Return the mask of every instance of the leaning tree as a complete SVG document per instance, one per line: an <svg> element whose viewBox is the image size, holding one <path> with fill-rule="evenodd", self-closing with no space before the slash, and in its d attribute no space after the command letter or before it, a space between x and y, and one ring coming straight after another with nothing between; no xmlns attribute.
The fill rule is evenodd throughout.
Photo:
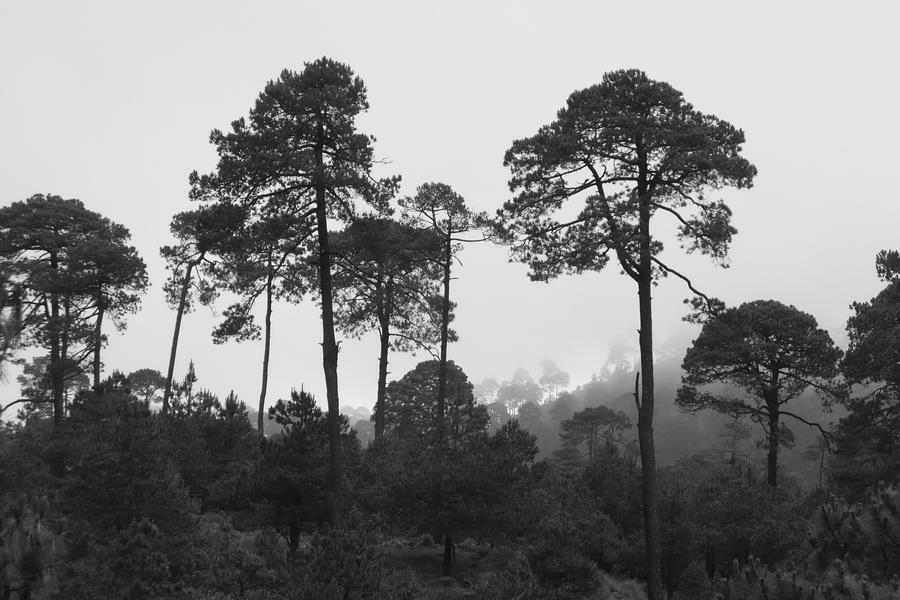
<svg viewBox="0 0 900 600"><path fill-rule="evenodd" d="M837 366L842 353L834 344L829 334L819 327L813 316L774 300L758 300L720 311L706 321L700 334L686 353L682 366L685 372L676 400L677 405L688 411L710 409L736 418L745 417L760 425L765 432L768 454L767 464L768 484L773 487L777 485L778 448L789 444L792 437L782 418L788 418L818 429L823 436L829 435L821 425L810 421L787 406L809 388L813 388L828 400L837 397L838 389L833 380L838 371ZM710 391L710 384L727 383L741 390L743 395L728 391Z"/></svg>
<svg viewBox="0 0 900 600"><path fill-rule="evenodd" d="M165 259L170 275L164 286L166 302L177 310L168 364L162 407L162 413L168 413L172 392L174 369L183 315L191 309L194 296L203 304L210 304L218 295L217 289L211 284L210 273L216 267L217 252L221 246L232 240L244 219L244 213L240 206L214 204L175 214L170 222L170 230L177 243L160 247L160 254Z"/></svg>
<svg viewBox="0 0 900 600"><path fill-rule="evenodd" d="M573 93L552 123L541 128L534 136L515 141L506 154L504 164L512 169L510 188L516 195L497 212L498 231L512 247L513 258L529 264L534 280L548 280L566 272L601 271L614 255L622 271L637 284L639 301L642 388L638 405L638 436L641 450L643 503L648 565L648 589L651 600L664 596L660 575L660 541L653 427L654 395L651 288L656 278L670 274L680 277L696 292L689 279L661 259L662 243L651 235L651 217L670 218L687 250L698 251L724 262L734 229L730 224L731 210L721 201L708 198L706 192L727 186L749 187L757 169L740 155L744 132L719 118L699 112L667 83L652 80L639 69L608 72L599 84ZM572 205L580 199L580 209Z"/></svg>
<svg viewBox="0 0 900 600"><path fill-rule="evenodd" d="M337 520L342 484L338 381L338 345L336 341L333 303L332 252L329 240L329 222L348 222L356 215L356 200L361 200L381 211L386 211L388 201L395 192L400 178L377 180L373 177L373 138L357 131L355 118L369 108L366 87L348 66L326 58L306 64L300 73L285 69L277 80L268 83L251 110L249 120L241 118L234 121L230 132L212 131L210 139L217 149L219 160L216 170L208 175L191 174L192 198L252 206L255 211L274 212L287 205L296 216L316 231L318 276L321 301L323 337L322 348L328 412L330 457L330 481L332 518Z"/></svg>

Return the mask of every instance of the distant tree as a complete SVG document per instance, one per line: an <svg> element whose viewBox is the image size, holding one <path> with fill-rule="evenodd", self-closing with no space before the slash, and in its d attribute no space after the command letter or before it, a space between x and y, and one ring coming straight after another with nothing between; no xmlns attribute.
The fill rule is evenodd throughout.
<svg viewBox="0 0 900 600"><path fill-rule="evenodd" d="M438 436L442 436L445 405L448 390L447 385L448 371L447 344L456 337L449 328L451 317L450 283L453 263L457 261L463 242L484 241L483 235L468 236L479 229L486 220L486 215L472 212L466 204L464 198L453 190L449 185L441 183L427 183L418 187L416 196L400 199L399 203L404 211L404 218L411 224L432 229L440 240L439 250L430 257L442 271L443 291L441 309L440 366L437 400L438 422Z"/></svg>
<svg viewBox="0 0 900 600"><path fill-rule="evenodd" d="M489 419L489 431L496 431L512 418L507 407L506 403L499 400L494 401L484 405L488 413Z"/></svg>
<svg viewBox="0 0 900 600"><path fill-rule="evenodd" d="M499 388L499 384L495 378L486 378L474 386L474 391L476 398L486 404L490 404L496 400L496 394Z"/></svg>
<svg viewBox="0 0 900 600"><path fill-rule="evenodd" d="M128 238L128 230L87 209L81 201L40 194L0 209L0 269L7 283L16 287L22 343L44 349L50 354L49 370L53 400L55 424L61 423L64 415L64 389L66 380L79 374L92 353L97 361L98 333L106 301L115 315L128 310L146 285L142 262L131 247L124 245ZM100 273L96 261L105 263L109 273ZM121 265L128 274L122 277Z"/></svg>
<svg viewBox="0 0 900 600"><path fill-rule="evenodd" d="M827 400L833 399L836 389L832 380L837 374L837 364L843 353L834 344L828 333L819 327L814 317L795 308L773 300L758 300L724 310L706 322L700 334L686 353L683 363L683 386L678 392L676 404L686 411L710 409L735 417L747 417L761 426L765 433L768 450L768 484L773 487L777 485L778 448L792 441L793 437L781 419L788 417L826 433L822 427L787 409L787 405L811 386ZM725 383L735 386L751 397L742 399L727 393L713 393L699 389L714 383Z"/></svg>
<svg viewBox="0 0 900 600"><path fill-rule="evenodd" d="M558 424L572 416L576 410L578 403L573 394L569 392L561 392L549 406L548 412L554 422Z"/></svg>
<svg viewBox="0 0 900 600"><path fill-rule="evenodd" d="M502 382L497 391L497 399L505 403L509 409L510 414L516 415L523 404L531 402L539 405L542 393L541 387L534 381L526 370L522 368L518 368L514 373L511 380Z"/></svg>
<svg viewBox="0 0 900 600"><path fill-rule="evenodd" d="M582 410L573 414L571 418L562 421L559 435L564 446L577 447L583 444L587 445L588 460L592 462L596 457L600 442L604 442L606 447L610 448L617 444L624 445L622 434L624 430L631 428L631 421L625 414L619 411L614 411L604 406L598 406Z"/></svg>
<svg viewBox="0 0 900 600"><path fill-rule="evenodd" d="M547 396L547 402L555 400L559 393L560 389L565 389L569 384L571 375L559 369L558 365L552 360L546 359L541 362L542 374L539 380L540 385L546 390Z"/></svg>
<svg viewBox="0 0 900 600"><path fill-rule="evenodd" d="M838 460L834 466L839 468L838 477L843 485L853 487L858 494L875 480L897 481L897 468L900 463L900 346L900 271L896 267L896 251L883 251L878 254L876 263L879 275L888 285L873 298L865 302L854 302L851 306L853 314L848 321L849 346L841 365L841 371L849 383L864 386L846 403L850 413L837 426Z"/></svg>
<svg viewBox="0 0 900 600"><path fill-rule="evenodd" d="M333 257L329 236L329 221L347 222L356 215L355 199L360 199L384 213L400 178L377 181L373 176L373 137L357 132L355 118L369 108L365 84L348 66L326 58L306 64L300 73L285 69L278 80L269 82L258 98L248 120L242 118L235 120L229 133L214 130L209 137L220 155L216 172L203 176L192 173L192 197L196 199L236 202L255 206L254 210L269 214L285 206L317 232L317 257L323 333L322 349L329 421L331 490L333 518L338 521L342 479L338 381L338 347L335 337L332 270Z"/></svg>
<svg viewBox="0 0 900 600"><path fill-rule="evenodd" d="M385 412L385 431L387 435L415 441L419 446L430 446L438 442L440 415L438 405L440 361L423 361L400 379L389 384L386 391ZM445 421L447 446L459 445L474 434L485 430L489 420L487 409L475 402L473 387L465 373L452 361L448 362L448 371Z"/></svg>
<svg viewBox="0 0 900 600"><path fill-rule="evenodd" d="M149 406L153 402L161 401L158 394L165 388L166 379L158 370L146 368L142 368L132 372L127 375L130 385L130 389L144 402Z"/></svg>
<svg viewBox="0 0 900 600"><path fill-rule="evenodd" d="M387 383L389 350L412 351L423 348L435 355L432 349L441 339L441 304L436 301L440 296L439 290L440 272L429 258L439 242L431 231L410 226L386 218L366 217L355 221L332 238L335 261L335 324L348 335L359 337L372 330L377 330L380 343L378 385L374 410L375 440L381 440L384 432L384 400Z"/></svg>
<svg viewBox="0 0 900 600"><path fill-rule="evenodd" d="M218 293L208 279L209 271L215 264L213 259L219 246L226 242L244 219L244 211L237 207L226 205L209 205L195 210L178 213L171 219L170 230L177 244L164 246L159 250L171 274L164 287L167 303L176 309L176 318L170 351L162 409L163 414L168 412L172 389L172 383L183 314L192 309L192 297L195 293L200 303L205 305L211 303Z"/></svg>
<svg viewBox="0 0 900 600"><path fill-rule="evenodd" d="M689 251L697 250L723 262L735 228L730 225L731 210L722 202L708 199L703 192L727 186L749 187L757 170L740 154L744 133L723 120L697 111L669 84L652 80L638 69L609 72L598 85L572 93L552 124L542 127L533 137L514 141L503 162L513 170L509 188L518 194L497 212L498 231L513 247L513 257L530 265L532 279L548 280L564 273L602 270L614 254L622 270L637 284L639 297L641 368L642 381L638 428L642 464L649 598L656 600L664 595L659 573L659 536L655 452L653 442L654 395L651 290L654 279L672 273L695 290L689 279L661 260L662 243L651 236L651 217L665 215L675 218L678 234ZM585 201L577 213L568 204L577 197Z"/></svg>

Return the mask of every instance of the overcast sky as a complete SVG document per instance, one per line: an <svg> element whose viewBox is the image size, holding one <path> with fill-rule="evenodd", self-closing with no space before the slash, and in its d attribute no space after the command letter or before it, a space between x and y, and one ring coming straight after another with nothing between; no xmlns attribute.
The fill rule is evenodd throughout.
<svg viewBox="0 0 900 600"><path fill-rule="evenodd" d="M871 298L881 287L874 274L874 254L881 248L900 248L900 212L894 176L898 168L900 46L895 40L900 4L889 2L462 2L369 2L0 2L0 206L44 192L82 200L86 206L128 227L148 266L152 287L123 335L110 330L105 372L151 367L165 372L174 317L163 301L161 286L166 276L157 248L171 242L167 226L173 213L189 209L187 173L211 171L217 158L207 135L246 114L267 81L324 55L348 63L368 86L371 109L360 121L360 129L377 137L376 155L391 162L382 172L402 174L404 195L428 180L446 182L464 196L473 209L493 211L510 196L502 156L513 140L530 135L553 118L570 93L598 82L606 71L635 67L678 88L697 109L721 117L746 131L745 156L760 169L753 189L725 193L738 230L727 271L713 266L703 257L683 257L675 244L666 250L667 262L691 275L697 286L731 304L771 297L811 313L843 344L849 302ZM637 321L637 287L611 264L607 271L540 284L529 282L523 265L509 264L503 247L467 246L452 287L460 339L449 352L476 383L487 376L506 380L519 365L539 376L539 361L550 357L579 384L604 367L611 344L635 354ZM213 346L209 334L216 316L203 307L185 318L175 374L180 377L193 357L201 385L223 395L233 388L252 407L257 399L262 348L259 341ZM318 310L310 304L276 306L270 400L303 383L324 402ZM377 339L343 342L339 368L341 405L372 406L377 375ZM680 351L697 331L681 322L687 289L671 278L654 290L655 341ZM392 377L399 377L425 356L393 356ZM15 376L0 384L0 404L18 397ZM658 231L673 225L658 218Z"/></svg>

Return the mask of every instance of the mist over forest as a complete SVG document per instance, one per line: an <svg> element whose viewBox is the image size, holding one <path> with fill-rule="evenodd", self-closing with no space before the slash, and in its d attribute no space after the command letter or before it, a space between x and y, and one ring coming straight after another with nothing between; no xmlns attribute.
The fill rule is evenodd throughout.
<svg viewBox="0 0 900 600"><path fill-rule="evenodd" d="M92 598L254 600L303 599L676 600L900 600L900 258L896 238L852 268L868 273L868 288L844 286L853 299L837 330L792 300L804 275L737 300L733 290L716 288L696 264L731 267L738 211L752 213L760 173L746 148L745 130L716 113L716 98L687 92L638 68L613 69L576 88L556 90L557 103L495 157L506 172L507 191L488 207L439 176L409 187L369 131L370 87L347 61L324 56L284 68L207 136L216 163L187 173L189 204L166 215L169 230L148 248L88 197L38 193L0 199L0 371L6 395L0 405L0 600ZM552 290L603 273L591 311L638 326L631 338L593 329L592 315L574 315L559 335L607 357L585 378L583 359L571 372L537 333L513 351L461 315L515 313L517 306L496 306L505 276L494 271L473 302L461 282L488 267L466 259L477 247L501 249L517 273ZM205 344L255 349L240 365L206 360L189 327L212 321ZM544 313L519 319L524 331L584 305L561 291ZM168 307L151 337L128 329L154 295ZM353 344L366 345L373 372L363 377L347 357ZM628 290L630 317L619 315L610 287ZM139 365L147 345L163 339L166 353ZM286 354L294 362L290 388L279 376ZM506 368L523 355L531 367ZM316 348L314 362L299 347Z"/></svg>

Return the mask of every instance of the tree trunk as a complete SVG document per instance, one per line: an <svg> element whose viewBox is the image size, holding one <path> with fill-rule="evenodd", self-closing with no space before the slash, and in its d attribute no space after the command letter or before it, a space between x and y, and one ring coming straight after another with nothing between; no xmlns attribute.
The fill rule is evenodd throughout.
<svg viewBox="0 0 900 600"><path fill-rule="evenodd" d="M380 337L379 372L378 371L377 394L374 412L375 418L375 441L379 443L383 440L384 430L384 420L386 385L390 337L390 303L388 297L392 291L390 283L383 283L383 274L379 268L375 298L377 316L379 321Z"/></svg>
<svg viewBox="0 0 900 600"><path fill-rule="evenodd" d="M100 378L101 364L100 360L102 339L102 324L104 313L103 291L102 286L98 287L97 304L97 319L95 324L94 339L93 377L93 387L96 388L100 385Z"/></svg>
<svg viewBox="0 0 900 600"><path fill-rule="evenodd" d="M273 291L273 281L271 259L269 262L269 272L266 284L266 309L264 325L264 353L262 367L262 377L258 411L258 437L264 437L264 420L265 404L267 389L270 354L271 330L271 322Z"/></svg>
<svg viewBox="0 0 900 600"><path fill-rule="evenodd" d="M642 472L642 494L647 554L647 579L649 600L661 600L665 598L661 577L661 540L658 509L658 495L654 440L653 434L654 400L654 372L652 326L652 298L651 294L652 278L650 222L650 198L643 183L639 181L640 221L640 248L638 282L640 323L639 340L641 360L641 402L638 413L638 435L640 448Z"/></svg>
<svg viewBox="0 0 900 600"><path fill-rule="evenodd" d="M199 263L199 260L188 262L186 268L184 279L182 285L171 347L165 388L162 409L162 414L167 414L169 409L169 402L171 397L173 376L182 319L189 287L191 273L195 265Z"/></svg>
<svg viewBox="0 0 900 600"><path fill-rule="evenodd" d="M777 475L778 449L780 441L779 423L780 419L780 415L777 394L777 390L771 390L766 393L766 399L769 416L768 456L767 457L767 484L774 489L777 485Z"/></svg>
<svg viewBox="0 0 900 600"><path fill-rule="evenodd" d="M318 125L318 137L315 148L316 174L315 188L316 196L316 210L319 250L319 273L321 296L323 332L323 368L325 377L328 415L329 452L330 458L330 517L332 524L338 523L342 482L342 467L341 462L338 378L337 370L338 362L338 347L335 339L332 288L331 263L327 224L325 168L323 155L324 149L324 128L321 118Z"/></svg>
<svg viewBox="0 0 900 600"><path fill-rule="evenodd" d="M443 264L443 293L441 315L441 338L437 406L438 421L437 425L439 445L443 443L445 425L444 421L447 381L447 355L450 303L450 282L452 258L452 225L450 217L448 216L445 253Z"/></svg>
<svg viewBox="0 0 900 600"><path fill-rule="evenodd" d="M293 517L289 526L289 554L294 555L298 549L299 545L300 531L299 523L297 518Z"/></svg>
<svg viewBox="0 0 900 600"><path fill-rule="evenodd" d="M384 433L384 421L386 386L386 382L388 371L388 362L390 334L389 325L389 316L381 321L379 368L377 395L375 409L375 438L376 442L382 442Z"/></svg>
<svg viewBox="0 0 900 600"><path fill-rule="evenodd" d="M50 338L50 361L49 368L51 381L54 426L61 425L63 412L63 382L61 368L60 328L59 297L58 292L50 291L50 324L49 328ZM51 267L54 271L58 269L58 257L53 253L50 259Z"/></svg>
<svg viewBox="0 0 900 600"><path fill-rule="evenodd" d="M450 535L444 535L444 546L442 566L442 574L445 576L451 575L455 560L455 545Z"/></svg>

